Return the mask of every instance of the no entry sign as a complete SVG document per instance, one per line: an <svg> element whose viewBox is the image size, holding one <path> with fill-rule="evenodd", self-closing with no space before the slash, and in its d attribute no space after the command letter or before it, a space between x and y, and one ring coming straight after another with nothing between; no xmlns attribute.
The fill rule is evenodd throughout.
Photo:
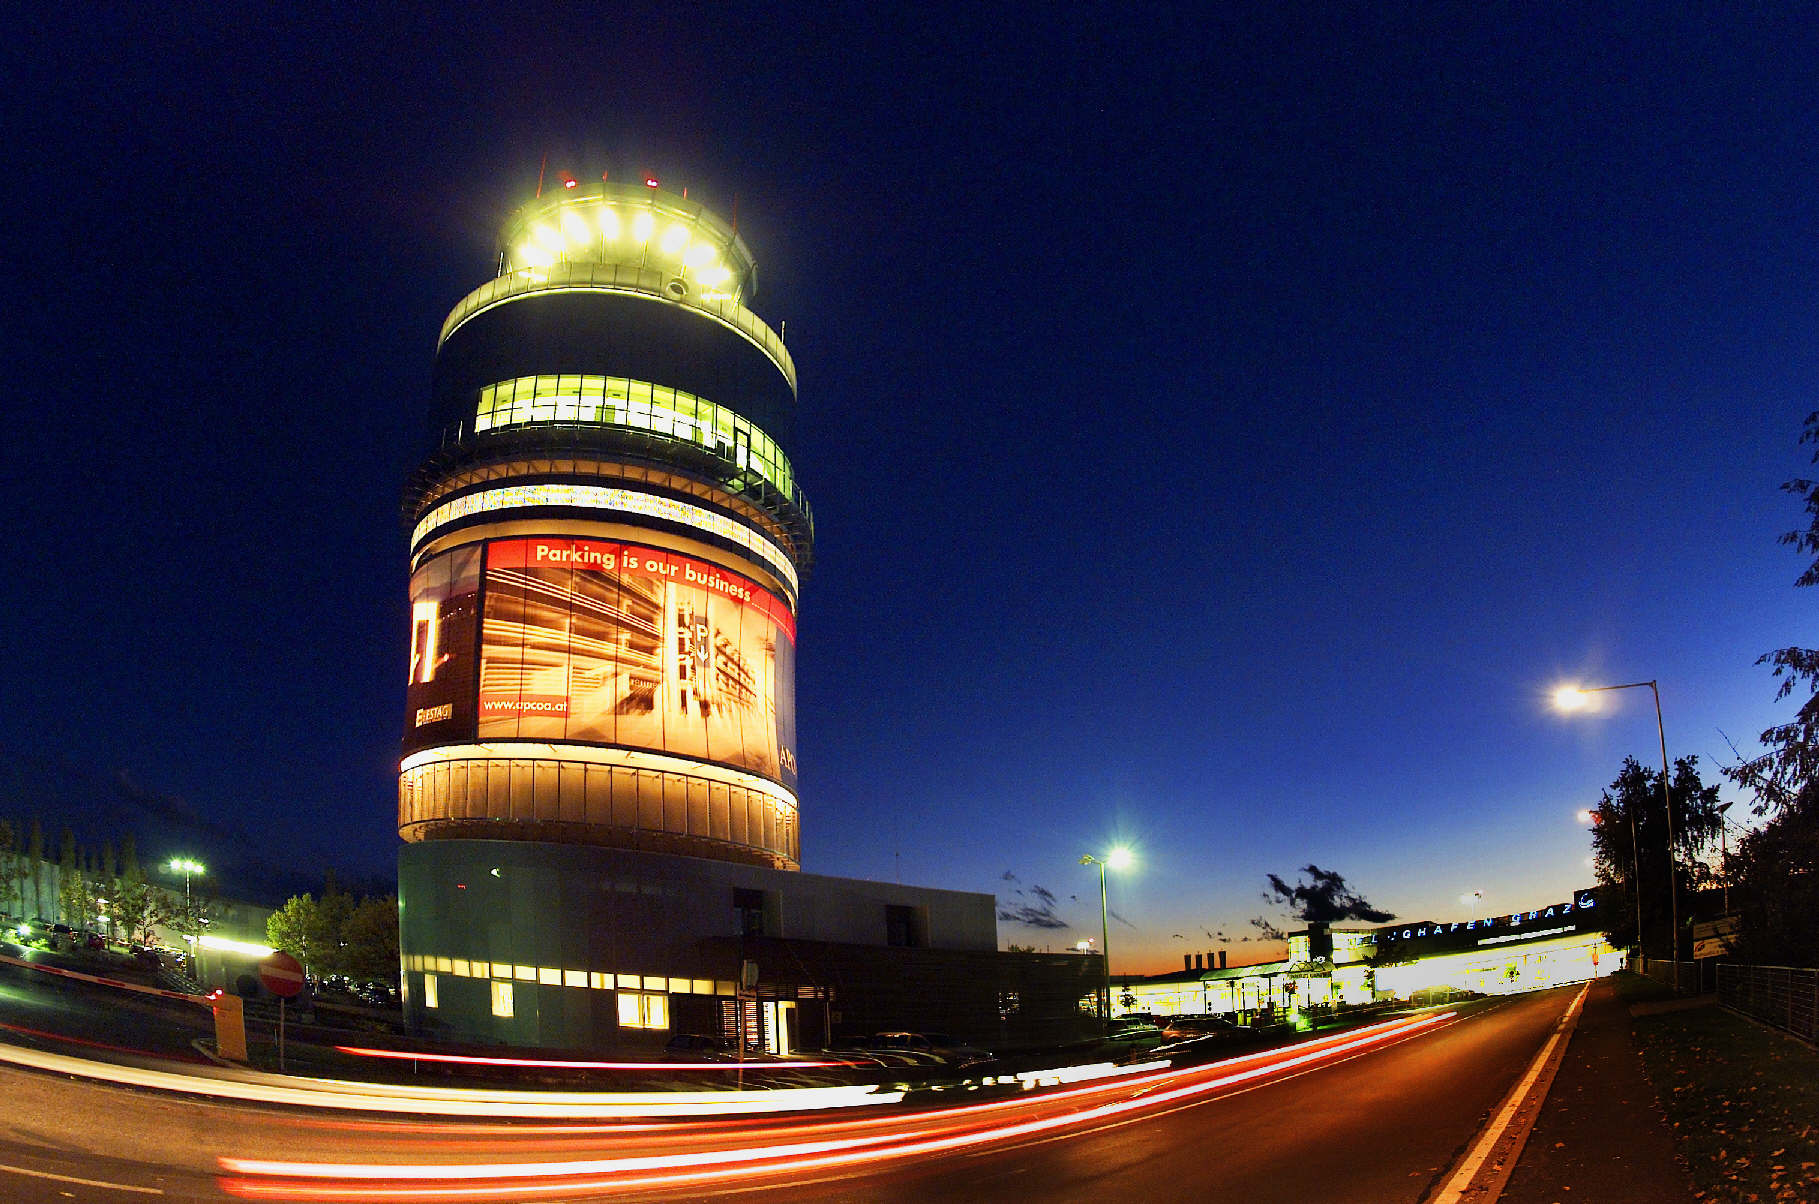
<svg viewBox="0 0 1819 1204"><path fill-rule="evenodd" d="M283 951L275 951L259 963L258 970L261 983L268 991L282 999L293 997L300 993L304 982L303 966L295 957Z"/></svg>

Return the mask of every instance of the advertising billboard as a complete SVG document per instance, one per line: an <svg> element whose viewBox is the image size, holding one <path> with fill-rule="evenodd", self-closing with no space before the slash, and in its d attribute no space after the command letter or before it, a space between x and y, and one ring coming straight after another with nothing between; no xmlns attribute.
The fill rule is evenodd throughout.
<svg viewBox="0 0 1819 1204"><path fill-rule="evenodd" d="M480 740L574 741L635 747L734 766L795 788L794 619L785 603L755 582L702 560L639 545L569 538L523 538L486 544L475 729Z"/></svg>
<svg viewBox="0 0 1819 1204"><path fill-rule="evenodd" d="M412 576L410 586L411 618L410 678L407 687L407 712L403 748L406 754L449 741L471 739L475 723L475 648L481 548L468 546L424 562Z"/></svg>

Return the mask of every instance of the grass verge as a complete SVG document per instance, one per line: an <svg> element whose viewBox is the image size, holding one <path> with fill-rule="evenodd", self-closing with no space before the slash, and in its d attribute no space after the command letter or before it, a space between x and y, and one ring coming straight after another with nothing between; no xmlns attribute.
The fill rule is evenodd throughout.
<svg viewBox="0 0 1819 1204"><path fill-rule="evenodd" d="M1714 1005L1635 1017L1634 1029L1645 1064L1673 1129L1677 1149L1687 1163L1700 1199L1719 1201L1819 1201L1819 1052Z"/></svg>

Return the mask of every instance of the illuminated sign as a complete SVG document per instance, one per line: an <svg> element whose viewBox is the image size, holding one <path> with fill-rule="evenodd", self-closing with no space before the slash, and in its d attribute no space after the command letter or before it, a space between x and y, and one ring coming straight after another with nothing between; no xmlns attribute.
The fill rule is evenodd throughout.
<svg viewBox="0 0 1819 1204"><path fill-rule="evenodd" d="M1451 923L1428 923L1380 928L1369 936L1374 942L1387 942L1481 932L1500 929L1506 932L1538 924L1557 924L1561 918L1571 916L1577 918L1597 906L1594 891L1577 891L1573 901L1532 910ZM1530 937L1543 934L1525 931L1516 933L1514 937ZM1576 923L1559 930L1571 931L1578 927Z"/></svg>
<svg viewBox="0 0 1819 1204"><path fill-rule="evenodd" d="M410 589L412 627L406 703L410 719L404 739L405 753L457 739L470 739L474 720L475 664L473 654L477 631L477 605L480 577L481 551L469 546L426 561L412 575Z"/></svg>
<svg viewBox="0 0 1819 1204"><path fill-rule="evenodd" d="M796 779L794 704L795 618L784 601L749 579L692 557L640 545L566 538L497 540L487 545L479 645L476 734L479 740L570 741L640 748L736 767L794 788Z"/></svg>
<svg viewBox="0 0 1819 1204"><path fill-rule="evenodd" d="M607 511L668 522L718 537L753 554L793 590L798 588L798 573L781 547L744 524L709 509L673 498L620 487L554 483L535 484L501 486L464 495L435 507L417 524L411 539L415 547L440 527L475 516L528 507L565 507Z"/></svg>

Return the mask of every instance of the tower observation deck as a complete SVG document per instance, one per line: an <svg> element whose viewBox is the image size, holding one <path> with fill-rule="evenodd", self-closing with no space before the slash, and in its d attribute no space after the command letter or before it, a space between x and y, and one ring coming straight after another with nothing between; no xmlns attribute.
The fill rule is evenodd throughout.
<svg viewBox="0 0 1819 1204"><path fill-rule="evenodd" d="M756 287L756 264L736 229L713 212L652 182L560 187L524 205L505 222L497 276L459 301L440 330L432 384L430 450L406 486L412 630L398 823L405 841L510 840L613 847L794 870L799 864L794 678L797 596L812 555L813 520L792 468L796 368L780 337L746 306Z"/></svg>

